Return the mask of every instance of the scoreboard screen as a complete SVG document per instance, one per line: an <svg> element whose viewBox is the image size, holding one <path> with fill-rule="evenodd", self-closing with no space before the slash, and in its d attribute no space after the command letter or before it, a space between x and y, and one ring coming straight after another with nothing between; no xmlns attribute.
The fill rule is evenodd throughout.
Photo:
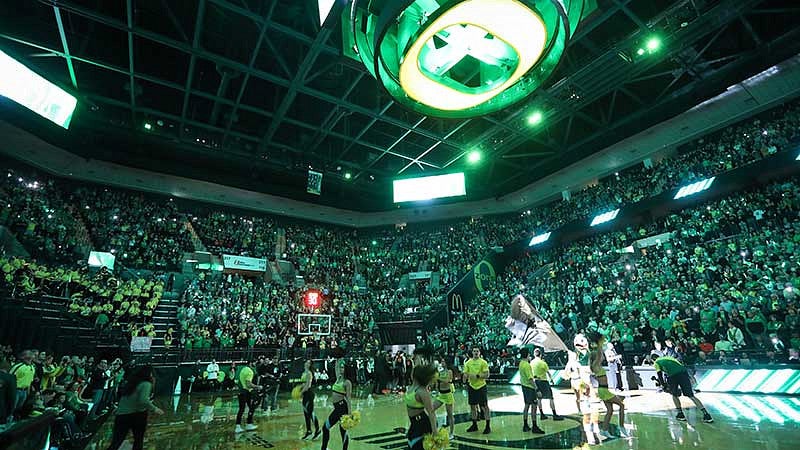
<svg viewBox="0 0 800 450"><path fill-rule="evenodd" d="M426 200L466 195L465 180L464 172L460 172L451 174L395 180L393 183L394 203Z"/></svg>

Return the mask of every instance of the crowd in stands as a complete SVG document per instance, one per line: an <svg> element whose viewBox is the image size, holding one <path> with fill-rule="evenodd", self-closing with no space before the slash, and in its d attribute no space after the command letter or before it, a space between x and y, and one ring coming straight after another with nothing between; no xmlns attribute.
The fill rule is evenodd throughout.
<svg viewBox="0 0 800 450"><path fill-rule="evenodd" d="M233 348L245 349L265 346L285 348L287 355L325 356L338 347L353 348L367 348L377 345L372 331L375 324L369 309L363 307L365 300L350 292L325 289L319 292L320 299L318 307L306 307L301 297L306 290L233 274L202 276L192 281L185 291L178 312L178 321L184 331L181 338L184 349ZM298 328L298 314L331 315L330 334L312 335L298 335L298 329L302 332L311 331L307 323L301 323ZM320 322L320 333L328 333L327 323Z"/></svg>
<svg viewBox="0 0 800 450"><path fill-rule="evenodd" d="M689 359L695 362L727 362L734 350L749 350L765 360L780 361L789 358L789 348L800 349L800 304L796 290L800 283L800 261L797 250L800 243L800 179L796 178L737 194L721 200L674 214L651 224L603 234L542 252L532 252L514 263L502 282L482 295L446 329L430 337L434 345L446 343L456 347L462 342L475 342L499 354L510 336L500 325L508 314L509 298L521 292L570 346L573 334L595 330L607 334L623 355L637 356L640 362L668 338ZM652 246L639 248L634 241L663 233L671 233Z"/></svg>
<svg viewBox="0 0 800 450"><path fill-rule="evenodd" d="M171 198L155 197L147 197L141 194L104 188L88 188L82 187L74 191L74 203L88 225L94 244L99 248L112 253L124 264L131 267L146 268L154 270L177 269L184 253L194 250L184 215L179 213L176 206Z"/></svg>
<svg viewBox="0 0 800 450"><path fill-rule="evenodd" d="M14 423L37 417L47 412L54 414L56 419L51 438L52 443L63 448L83 448L91 432L97 427L98 419L112 409L117 401L117 390L125 372L123 361L118 358L110 362L93 356L57 356L46 351L32 350L15 351L11 346L0 346L0 377L12 388L0 390L0 431Z"/></svg>
<svg viewBox="0 0 800 450"><path fill-rule="evenodd" d="M32 255L43 260L73 265L79 258L80 248L91 247L90 241L85 228L79 226L72 212L72 208L65 197L65 193L59 188L54 180L46 180L8 169L4 175L0 177L0 202L3 206L0 210L0 225L7 226Z"/></svg>
<svg viewBox="0 0 800 450"><path fill-rule="evenodd" d="M361 345L374 342L374 322L385 315L400 316L411 310L425 314L435 309L442 295L491 248L589 216L655 195L674 187L747 164L787 149L800 135L800 102L795 101L686 145L650 167L636 166L605 178L561 200L519 214L363 230L300 222L284 218L181 208L171 199L94 186L75 187L56 181L37 181L10 171L0 186L4 200L2 222L11 225L23 242L35 247L34 258L47 257L64 264L68 249L80 246L83 223L94 248L113 252L120 261L131 266L173 270L181 265L183 253L194 250L192 231L210 252L289 260L307 285L294 288L293 280L269 281L227 274L202 276L190 283L182 298L180 343L183 348L278 346L323 352L344 343ZM597 329L610 332L622 346L669 336L716 346L732 321L737 323L747 347L769 349L775 333L784 345L792 340L792 313L789 302L772 311L764 298L793 296L797 267L785 249L794 242L797 187L793 181L787 186L773 186L678 214L637 228L609 233L546 252L530 254L513 264L502 283L485 293L449 327L430 337L435 344L473 342L495 350L504 347L507 331L496 326L507 313L507 301L520 287L561 334ZM113 325L116 320L134 322L151 314L162 288L152 281L119 282L109 274L102 274L118 284L108 287L109 279L70 281L78 290L70 290L72 311ZM49 269L16 259L3 262L13 270L7 275L23 293L44 292L62 277L81 274L70 267ZM332 314L334 324L331 336L293 336L298 313ZM657 246L620 254L612 250L629 246L636 239L667 232L675 234ZM410 272L436 272L438 282L420 290L404 277ZM305 308L300 298L309 286L326 294L322 309ZM764 333L752 332L747 323L763 316ZM750 285L762 279L773 283L767 292ZM529 275L549 266L550 271L532 279ZM775 255L785 258L777 268L773 263ZM693 307L674 308L682 302ZM634 321L640 326L621 327Z"/></svg>
<svg viewBox="0 0 800 450"><path fill-rule="evenodd" d="M65 305L69 311L90 321L101 331L126 328L133 336L142 336L155 337L155 332L151 317L164 293L164 277L159 275L122 281L104 266L92 274L88 268L74 269L63 267L50 267L20 258L10 258L0 257L0 264L5 288L10 288L9 297L23 299L36 295L48 295L54 297L67 299Z"/></svg>

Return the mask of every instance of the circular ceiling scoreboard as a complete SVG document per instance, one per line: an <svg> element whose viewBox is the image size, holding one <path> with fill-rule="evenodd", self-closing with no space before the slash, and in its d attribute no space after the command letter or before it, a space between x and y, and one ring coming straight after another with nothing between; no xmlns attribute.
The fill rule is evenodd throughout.
<svg viewBox="0 0 800 450"><path fill-rule="evenodd" d="M461 118L482 115L508 107L536 91L553 73L585 11L587 0L355 0L349 12L355 50L359 58L390 95L400 103L422 114L439 117Z"/></svg>

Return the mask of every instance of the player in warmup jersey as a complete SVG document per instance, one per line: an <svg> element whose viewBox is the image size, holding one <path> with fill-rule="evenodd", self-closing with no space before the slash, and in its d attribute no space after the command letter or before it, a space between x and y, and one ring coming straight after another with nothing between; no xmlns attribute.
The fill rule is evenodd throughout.
<svg viewBox="0 0 800 450"><path fill-rule="evenodd" d="M546 432L538 426L536 419L536 405L540 394L536 386L534 377L529 358L529 351L526 347L520 350L520 360L519 364L520 382L522 387L524 403L523 416L523 432L527 432L531 431L536 434L543 434ZM529 410L532 423L532 429L528 423L528 414Z"/></svg>
<svg viewBox="0 0 800 450"><path fill-rule="evenodd" d="M478 347L472 347L472 357L464 363L464 368L463 375L468 383L468 400L471 408L472 426L467 429L467 432L474 432L478 431L478 406L480 406L484 412L485 426L483 434L487 434L491 433L490 420L490 411L488 405L488 399L486 381L489 375L489 367L487 362L482 358Z"/></svg>
<svg viewBox="0 0 800 450"><path fill-rule="evenodd" d="M686 418L681 405L679 397L681 394L691 399L696 406L700 409L703 414L703 421L707 423L713 423L713 419L699 399L694 394L689 375L685 367L681 362L674 358L669 356L661 356L654 360L654 366L660 383L665 389L665 391L671 394L674 403L678 411L676 419L686 422ZM664 378L665 373L667 377L666 381Z"/></svg>
<svg viewBox="0 0 800 450"><path fill-rule="evenodd" d="M541 401L539 404L540 418L545 421L546 417L543 410L543 404L545 399L549 399L550 403L553 420L559 421L564 419L556 413L553 393L550 385L551 377L548 364L541 358L541 350L537 348L534 351L534 358L531 364L532 371L536 386L541 395Z"/></svg>

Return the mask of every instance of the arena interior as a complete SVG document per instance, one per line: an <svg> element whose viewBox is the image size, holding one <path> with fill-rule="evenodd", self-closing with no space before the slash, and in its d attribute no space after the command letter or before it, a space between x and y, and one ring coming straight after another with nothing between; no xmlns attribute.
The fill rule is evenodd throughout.
<svg viewBox="0 0 800 450"><path fill-rule="evenodd" d="M784 0L0 0L0 450L356 450L653 449L776 450L800 448L800 32L800 3Z"/></svg>

